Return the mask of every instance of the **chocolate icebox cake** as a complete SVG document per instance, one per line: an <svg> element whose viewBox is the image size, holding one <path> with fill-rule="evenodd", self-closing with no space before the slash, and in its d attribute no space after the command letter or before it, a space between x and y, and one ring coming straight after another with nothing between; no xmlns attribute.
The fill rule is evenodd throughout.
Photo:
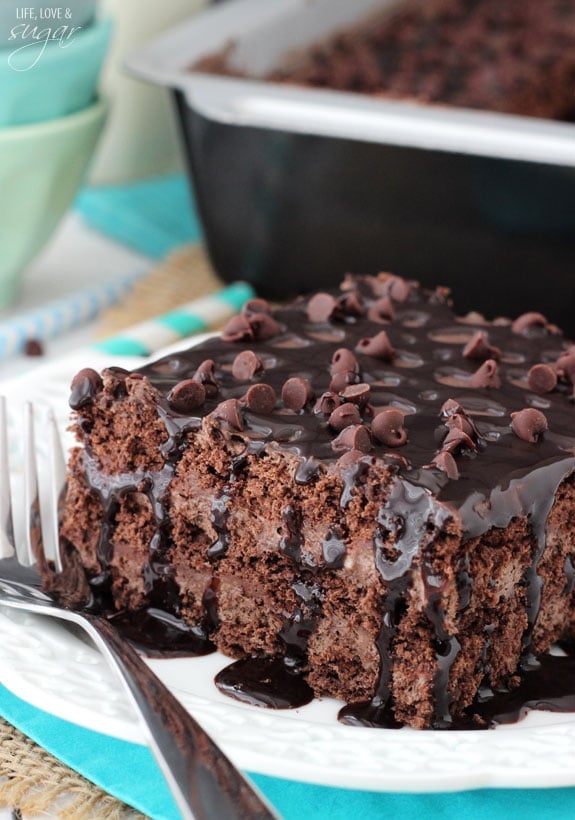
<svg viewBox="0 0 575 820"><path fill-rule="evenodd" d="M366 25L345 31L299 55L291 55L267 77L271 80L410 100L570 121L575 117L575 1L567 0L418 0L393 5Z"/></svg>
<svg viewBox="0 0 575 820"><path fill-rule="evenodd" d="M366 725L446 728L489 725L502 689L510 699L529 681L549 674L550 644L571 639L575 622L575 405L575 351L547 319L536 312L490 322L476 313L458 319L445 289L428 290L384 272L376 276L347 276L339 291L313 294L274 311L262 298L249 301L218 337L130 372L117 367L79 372L72 383L71 403L79 445L71 454L62 528L68 563L83 567L93 600L114 612L113 620L160 648L167 635L181 651L206 651L214 646L237 661L218 676L219 687L241 698L274 706L296 705L315 695L345 700L341 720Z"/></svg>

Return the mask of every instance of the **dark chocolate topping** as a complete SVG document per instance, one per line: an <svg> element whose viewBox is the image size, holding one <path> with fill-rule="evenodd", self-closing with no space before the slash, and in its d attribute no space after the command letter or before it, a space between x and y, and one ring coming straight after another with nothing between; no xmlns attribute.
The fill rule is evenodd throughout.
<svg viewBox="0 0 575 820"><path fill-rule="evenodd" d="M314 481L321 470L333 470L342 476L342 510L349 502L368 462L386 467L393 483L391 493L383 498L373 539L376 565L387 590L383 625L378 639L381 667L377 696L383 714L389 714L390 649L402 614L413 558L430 546L447 520L457 520L466 540L480 535L492 527L505 527L515 517L527 515L538 544L532 570L524 579L529 626L523 642L527 654L542 589L536 566L545 546L545 523L556 488L575 467L575 407L571 400L575 370L569 367L571 354L562 339L537 322L488 324L490 350L501 350L498 364L492 356L479 367L463 355L463 348L486 327L485 320L461 322L455 317L443 291L429 292L385 275L379 279L347 278L344 302L338 292L331 295L337 311L319 319L308 298L269 314L258 304L232 321L220 337L146 366L136 372L157 391L158 413L168 432L165 467L147 479L161 538L166 528L162 499L188 432L207 422L249 455L273 448L299 457L295 482ZM459 650L456 638L446 632L443 613L430 592L427 615L437 637L436 725L446 724L450 707L446 681ZM228 543L228 505L234 478L241 470L241 455L231 468L230 480L212 508L212 524L219 538L207 553L211 561L226 551ZM256 374L260 385L239 384L232 370L238 355L237 342L248 340L254 356L266 366ZM183 416L168 398L177 387L191 378L205 388L205 402ZM545 396L545 428L539 416L542 398L529 382L529 373L535 365L555 366L559 377L556 388ZM369 308L382 297L393 299L395 316L388 328L396 353L389 354L390 341L369 315ZM317 572L306 559L298 527L289 525L283 548L304 574ZM107 515L113 517L114 498L140 484L143 477L130 474L109 479ZM106 378L114 390L127 390L126 375L109 370ZM111 548L105 526L98 553L104 567ZM334 541L323 553L339 564L343 553ZM385 553L385 534L395 534L395 560ZM87 475L91 485L108 480L94 473ZM401 458L393 458L388 449L401 446ZM162 548L156 551L154 567L162 564ZM424 567L425 584L433 574ZM289 623L283 633L286 641L291 633ZM373 718L374 702L365 707Z"/></svg>
<svg viewBox="0 0 575 820"><path fill-rule="evenodd" d="M559 382L556 389L545 397L550 406L544 409L550 427L535 454L513 433L509 425L510 414L534 405L527 378L533 365L559 362L558 374L565 372L569 347L559 335L533 335L514 332L509 322L486 325L482 317L475 317L480 324L459 322L442 292L429 292L414 286L400 287L396 278L385 276L381 278L347 277L346 293L356 287L368 309L372 303L386 294L396 301L396 317L390 325L397 351L394 361L384 361L362 350L361 339L381 339L377 326L367 316L310 323L307 298L273 312L274 322L287 329L270 339L251 342L251 348L266 367L257 377L280 394L286 381L294 377L304 378L319 399L296 415L276 405L263 429L260 414L252 420L250 408L244 408L243 423L250 440L272 441L276 430L293 433L275 445L299 453L303 462L312 457L329 465L339 458L330 445L339 431L325 422L336 393L361 382L370 386L370 403L378 414L382 409L397 408L407 414L408 440L401 449L410 467L399 466L399 473L411 481L422 481L441 503L447 503L464 515L463 528L474 530L477 522L467 522L468 498L487 497L519 473L527 477L540 463L565 462L565 473L569 472L575 440L573 429L575 409L570 401L572 385ZM220 402L240 397L244 391L223 364L232 363L238 354L234 343L221 336L170 358L178 367L167 369L161 360L140 370L164 397L181 380L189 377L204 381L198 369L218 383L219 393L189 418L191 428L212 412ZM421 468L432 463L438 452L437 428L441 421L441 407L450 399L461 407L459 414L479 428L486 442L474 458L459 460L460 481L446 483L441 470L421 472ZM490 344L502 351L500 361L488 360L478 369L463 356L462 346L479 331L487 332ZM373 456L383 458L388 448L373 438ZM361 420L369 426L372 421L361 412ZM473 440L470 430L460 423L461 429ZM491 525L488 515L483 520L484 530ZM479 386L498 381L500 386Z"/></svg>

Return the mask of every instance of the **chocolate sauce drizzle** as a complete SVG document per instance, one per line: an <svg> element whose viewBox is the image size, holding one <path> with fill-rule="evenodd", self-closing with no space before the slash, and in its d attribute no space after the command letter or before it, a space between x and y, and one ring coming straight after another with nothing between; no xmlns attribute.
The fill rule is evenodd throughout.
<svg viewBox="0 0 575 820"><path fill-rule="evenodd" d="M259 340L246 313L245 333L253 336L238 342L219 338L145 366L133 375L115 371L117 402L130 395L130 379L149 384L168 437L161 449L164 467L114 476L102 474L90 450L90 402L98 400L98 379L83 379L77 427L85 434L84 470L88 486L103 504L103 520L96 554L103 571L89 581L103 606L111 607L110 562L113 556L115 519L124 494L143 492L150 501L155 527L144 572L148 609L139 617L123 612L114 619L137 642L144 631L168 650L199 655L211 648L210 636L218 630L218 570L230 548L230 517L242 473L265 451L281 451L294 465L294 486L310 486L326 473L335 473L340 480L339 522L328 524L321 543L321 561L315 563L303 540L301 511L296 502L286 498L276 550L297 571L291 588L296 604L279 632L286 656L279 659L244 659L218 675L218 686L235 697L280 708L290 701L289 687L298 705L311 693L304 680L309 639L322 612L324 597L322 577L346 571L348 509L356 497L362 497L371 468L385 469L390 481L373 528L373 554L380 581L381 625L376 642L380 660L379 678L372 701L346 706L339 715L345 723L388 727L398 725L394 717L392 656L406 610L415 565L420 570L424 589L423 615L433 633L435 656L433 727L454 728L449 689L450 671L461 650L459 638L448 629L442 596L444 580L432 561L433 547L450 523L463 534L463 543L527 516L533 537L533 559L525 574L527 628L522 639L522 685L511 694L484 693L471 710L470 727L501 721L500 698L519 714L518 702L547 702L536 687L547 683L553 668L570 669L570 659L533 659L532 640L541 602L542 581L537 569L545 550L545 525L557 488L575 469L572 387L565 377L544 398L530 391L526 374L535 363L556 361L568 346L552 327L540 324L518 333L509 322L488 323L480 317L457 320L443 290L430 293L413 286L394 289L384 280L358 277L348 280L345 300L337 295L335 312L325 321L309 321L304 298L274 313L277 323L261 322L267 335ZM185 626L180 619L180 594L168 556L172 542L166 501L177 464L201 427L218 426L222 437L243 443L243 453L230 459L229 471L212 503L211 525L217 536L206 551L214 574L203 595L205 615L200 625ZM368 430L380 409L401 409L408 441L393 450L372 436L352 439L369 444L370 452L341 454L326 414L314 411L315 398L337 389L368 384L368 399L358 403L360 426ZM284 382L296 373L310 387L310 405L294 411L279 401L268 414L249 409L243 398L249 385L233 377L231 364L246 344L265 365L250 381L267 383L281 397ZM472 420L477 442L452 450L457 478L449 477L435 460L447 433L439 410L448 399L458 402ZM192 378L207 359L216 361L217 384L206 393L205 403L186 414L172 408L167 397L177 384ZM461 350L478 331L488 333L491 349L500 351L492 388L477 378L479 362L467 359ZM526 442L512 431L510 414L526 407L543 408L550 428L537 443ZM456 583L461 613L468 607L473 587L468 554L458 556ZM229 430L218 418L206 419L223 401L235 399L240 429ZM386 290L394 302L392 322L370 310ZM348 372L334 373L331 360L344 347L349 352L342 358L355 363ZM573 588L575 555L565 557L565 595ZM384 355L365 342L381 335L382 321L389 336ZM485 630L483 672L488 675L489 624ZM564 692L561 703L573 702Z"/></svg>

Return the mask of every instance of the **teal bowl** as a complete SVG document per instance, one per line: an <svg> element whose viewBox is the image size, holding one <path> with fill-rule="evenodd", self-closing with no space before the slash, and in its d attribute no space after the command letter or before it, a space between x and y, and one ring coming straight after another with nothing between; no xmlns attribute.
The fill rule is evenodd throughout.
<svg viewBox="0 0 575 820"><path fill-rule="evenodd" d="M96 100L100 70L109 46L112 32L112 20L106 19L81 29L73 35L45 43L28 39L15 41L8 46L0 49L0 127L27 125L64 117L87 108ZM56 25L51 24L54 33ZM36 23L39 32L42 28Z"/></svg>
<svg viewBox="0 0 575 820"><path fill-rule="evenodd" d="M106 107L105 102L98 102L80 113L37 125L0 129L0 308L6 307L17 298L21 272L43 247L72 203L80 186L105 121Z"/></svg>

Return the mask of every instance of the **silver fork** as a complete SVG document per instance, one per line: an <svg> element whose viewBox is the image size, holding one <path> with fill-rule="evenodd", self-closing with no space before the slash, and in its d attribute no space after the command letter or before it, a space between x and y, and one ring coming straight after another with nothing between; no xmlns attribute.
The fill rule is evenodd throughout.
<svg viewBox="0 0 575 820"><path fill-rule="evenodd" d="M39 484L34 433L34 413L31 403L24 407L24 498L26 521L24 536L15 543L10 481L6 406L4 398L0 396L0 556L11 555L0 559L0 605L73 623L83 628L115 671L136 711L146 738L184 820L235 820L239 818L271 820L277 816L259 793L249 784L208 735L148 667L133 648L119 636L107 619L87 611L74 611L59 604L56 597L42 589L40 570L51 572L56 586L63 569L58 532L57 502L65 481L65 463L55 416L49 411L47 428L48 452L49 510L40 512ZM43 530L53 543L54 554L50 562L44 550Z"/></svg>

